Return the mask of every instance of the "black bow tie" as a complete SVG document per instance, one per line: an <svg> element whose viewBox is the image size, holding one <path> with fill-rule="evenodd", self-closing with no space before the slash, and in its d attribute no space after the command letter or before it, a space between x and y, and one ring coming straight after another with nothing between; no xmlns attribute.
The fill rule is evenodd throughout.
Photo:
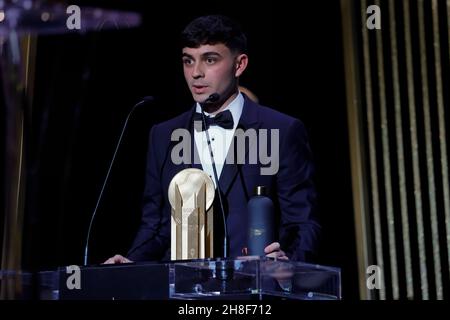
<svg viewBox="0 0 450 320"><path fill-rule="evenodd" d="M221 127L225 129L232 129L234 125L233 118L231 113L228 109L224 111L219 113L214 117L210 117L205 115L206 125L206 129L207 129L212 125L216 125ZM195 113L193 118L194 122L200 122L202 127L196 126L195 127L197 131L201 131L205 130L204 127L202 118L202 114L197 112L198 113Z"/></svg>

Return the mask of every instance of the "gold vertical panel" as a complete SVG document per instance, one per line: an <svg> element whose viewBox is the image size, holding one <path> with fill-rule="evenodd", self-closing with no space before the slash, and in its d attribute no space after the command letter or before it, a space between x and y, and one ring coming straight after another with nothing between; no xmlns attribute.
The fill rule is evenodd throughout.
<svg viewBox="0 0 450 320"><path fill-rule="evenodd" d="M449 269L450 269L450 215L449 211L450 205L450 199L449 190L448 186L450 185L448 176L448 172L447 168L448 164L448 161L441 165L445 168L447 175L446 173L446 178L444 182L444 196L445 212L446 234L447 250ZM447 0L447 23L448 47L450 51L450 0ZM443 139L443 143L445 146L445 133ZM446 58L450 59L450 55ZM440 120L444 120L443 116ZM444 129L445 131L445 126Z"/></svg>
<svg viewBox="0 0 450 320"><path fill-rule="evenodd" d="M19 110L9 110L13 115L14 121L7 124L7 144L11 149L14 155L9 154L6 160L5 181L9 181L9 185L5 185L5 211L3 241L2 258L1 269L13 272L19 272L21 267L22 245L23 209L23 203L25 176L24 169L25 165L24 142L24 118L23 111L20 107ZM15 273L9 278L7 277L0 282L1 288L0 299L14 299L20 293L21 289L19 274ZM11 115L7 118L11 121Z"/></svg>
<svg viewBox="0 0 450 320"><path fill-rule="evenodd" d="M199 252L199 239L200 241L199 234L199 208L195 206L191 213L187 218L188 222L188 242L187 246L188 248L187 252L188 256L188 259L198 259L200 255ZM196 194L194 200L197 196Z"/></svg>
<svg viewBox="0 0 450 320"><path fill-rule="evenodd" d="M420 54L423 105L425 132L426 158L426 162L428 182L428 191L430 210L430 216L432 232L432 244L434 267L434 272L437 298L442 300L442 289L441 268L440 255L439 236L437 222L437 209L436 200L435 181L432 144L431 120L430 111L429 94L427 76L428 75L425 30L424 7L424 0L419 0L418 7L418 18Z"/></svg>
<svg viewBox="0 0 450 320"><path fill-rule="evenodd" d="M437 94L439 123L439 137L441 156L441 167L443 191L446 234L446 241L448 265L450 269L450 194L449 189L450 183L449 179L448 166L446 136L445 114L444 110L442 77L441 70L441 60L440 51L435 48ZM435 35L439 34L438 11L437 1L433 0L433 32ZM447 0L447 29L449 38L448 43L450 50L450 0ZM439 46L439 42L435 40L436 45Z"/></svg>
<svg viewBox="0 0 450 320"><path fill-rule="evenodd" d="M209 210L206 213L206 223L205 221L206 226L205 247L206 253L210 253L208 257L214 257L214 210L214 206L211 206Z"/></svg>
<svg viewBox="0 0 450 320"><path fill-rule="evenodd" d="M407 299L415 299L415 292L420 291L419 297L425 300L444 298L444 283L442 271L443 265L441 249L445 248L450 269L450 188L448 168L447 121L445 100L447 92L448 56L443 64L441 54L443 44L440 32L446 32L440 26L447 13L447 35L446 40L450 39L450 1L422 0L388 1L381 13L383 18L382 29L369 30L366 25L369 18L368 1L341 0L343 39L352 177L356 231L359 268L361 296L376 294L383 300L392 289L392 297L397 300L404 291ZM372 257L384 273L389 272L388 282L382 277L382 290L366 291L362 284L362 266L369 263ZM363 130L359 116L366 116L366 129ZM359 100L361 91L365 92L365 106ZM363 231L372 231L370 222L373 228L374 235L362 235ZM362 11L356 15L351 9L353 5ZM413 191L408 187L410 169ZM445 216L445 228L438 226ZM381 0L374 0L374 4L380 8ZM409 123L409 133L405 129L405 123ZM439 140L432 140L438 132ZM445 44L450 52L450 41ZM447 10L439 12L440 5ZM395 141L396 149L389 147ZM398 169L394 174L392 164ZM363 171L367 160L367 172ZM420 277L414 277L416 269ZM438 232L445 232L445 238ZM406 73L401 74L402 66ZM421 90L417 96L415 90ZM358 36L363 40L360 44Z"/></svg>
<svg viewBox="0 0 450 320"><path fill-rule="evenodd" d="M33 99L33 84L34 80L36 47L37 37L28 35L21 38L14 32L10 32L8 40L0 36L0 52L2 60L1 68L5 101L5 116L7 120L5 128L5 149L4 186L5 192L4 217L3 228L4 226L2 249L1 269L16 272L12 277L1 281L0 299L14 299L22 294L22 286L19 271L22 265L22 244L26 181L25 146L25 110L31 112L31 103ZM18 51L13 59L14 63L8 58L9 50L13 50L11 46L17 47Z"/></svg>
<svg viewBox="0 0 450 320"><path fill-rule="evenodd" d="M371 183L371 190L375 236L376 258L377 265L379 266L384 274L384 263L382 247L382 234L380 216L380 204L378 190L378 175L376 161L376 151L375 134L373 110L372 84L371 77L370 54L369 46L368 31L364 23L362 26L363 47L364 70L366 95L367 115L368 136L369 144L369 160ZM381 300L386 299L386 295L384 277L381 277L381 288L379 292ZM362 0L361 13L362 17L362 21L366 21L366 12L367 4L365 0Z"/></svg>
<svg viewBox="0 0 450 320"><path fill-rule="evenodd" d="M198 217L199 222L198 225L200 237L199 240L199 257L200 259L204 259L206 255L205 249L206 229L206 224L205 226L206 218L206 185L203 184L200 189L196 198L198 202L195 206L199 208L199 219Z"/></svg>
<svg viewBox="0 0 450 320"><path fill-rule="evenodd" d="M411 144L413 168L414 192L417 233L417 237L419 253L420 282L422 298L424 299L428 299L428 288L427 271L425 245L423 221L423 216L422 195L419 162L419 147L417 133L416 113L415 108L416 108L414 92L415 88L414 81L414 73L412 51L411 29L410 16L410 10L409 1L403 1L404 25L405 42L406 62L407 86L410 124Z"/></svg>
<svg viewBox="0 0 450 320"><path fill-rule="evenodd" d="M450 49L450 0L447 0L446 5L447 3L447 27L448 41L449 39L448 43L449 51Z"/></svg>
<svg viewBox="0 0 450 320"><path fill-rule="evenodd" d="M386 200L386 207L388 240L390 263L390 269L392 281L392 292L394 300L399 298L399 295L396 245L395 232L395 224L392 194L392 185L390 159L389 134L386 96L385 81L383 47L382 33L378 30L376 33L376 46L378 70L378 80L380 104L381 128L382 151L384 179L384 189ZM380 7L380 1L378 0L374 3Z"/></svg>
<svg viewBox="0 0 450 320"><path fill-rule="evenodd" d="M34 82L35 76L36 55L37 45L37 36L26 35L24 38L22 49L24 51L27 53L25 58L25 84L24 88L27 95L28 103L29 110L28 110L30 119L32 117L33 97L34 88L35 80Z"/></svg>
<svg viewBox="0 0 450 320"><path fill-rule="evenodd" d="M360 82L355 41L356 43L356 31L353 27L354 21L354 1L350 0L341 0L342 26L344 57L346 84L347 108L349 136L349 143L351 167L355 228L358 263L359 291L361 300L371 299L374 291L368 289L366 282L367 275L366 271L368 266L372 264L371 249L371 235L369 221L370 221L367 203L367 182L365 178L364 165L364 147L363 126L362 122L363 116L361 111L360 90L358 86Z"/></svg>
<svg viewBox="0 0 450 320"><path fill-rule="evenodd" d="M447 45L448 43L448 48L450 51L450 0L447 0L446 4L447 10L447 30L448 40ZM449 57L446 58L450 58L450 55Z"/></svg>
<svg viewBox="0 0 450 320"><path fill-rule="evenodd" d="M175 259L172 260L182 259L182 216L183 200L181 196L181 193L179 189L178 184L176 184L175 187L175 192L176 202L175 213L174 217L176 222L175 227L176 241L172 241L172 243L175 243L175 252L174 250L175 254L176 252Z"/></svg>
<svg viewBox="0 0 450 320"><path fill-rule="evenodd" d="M413 286L410 235L407 198L404 149L404 139L402 131L403 128L402 117L401 98L398 59L398 55L396 31L396 27L395 8L394 1L389 1L389 13L390 35L390 40L392 52L391 56L392 64L392 77L394 101L396 137L397 145L398 180L398 184L400 195L400 204L402 227L402 237L404 250L405 272L405 277L407 296L410 300L414 297Z"/></svg>

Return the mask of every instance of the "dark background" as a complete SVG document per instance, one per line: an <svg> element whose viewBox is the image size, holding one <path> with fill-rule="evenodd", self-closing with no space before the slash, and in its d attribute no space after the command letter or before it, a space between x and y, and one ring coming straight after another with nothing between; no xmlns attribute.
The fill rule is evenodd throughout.
<svg viewBox="0 0 450 320"><path fill-rule="evenodd" d="M70 3L139 11L144 21L140 28L73 35L40 37L38 41L35 94L28 146L28 184L24 236L24 269L44 270L71 264L82 264L87 228L123 123L131 107L144 96L153 95L156 102L136 111L131 119L94 223L90 243L90 263L99 263L116 253L126 254L138 227L144 178L148 132L153 124L172 117L190 108L192 100L183 78L178 36L185 25L195 17L205 14L225 14L239 20L248 36L250 64L240 82L258 96L261 103L301 119L308 130L317 168L316 182L319 194L319 209L323 234L318 263L342 268L343 296L348 299L358 299L358 286L350 173L339 1L308 1L297 3L290 1L227 1L191 1L183 3L143 1L82 1Z"/></svg>

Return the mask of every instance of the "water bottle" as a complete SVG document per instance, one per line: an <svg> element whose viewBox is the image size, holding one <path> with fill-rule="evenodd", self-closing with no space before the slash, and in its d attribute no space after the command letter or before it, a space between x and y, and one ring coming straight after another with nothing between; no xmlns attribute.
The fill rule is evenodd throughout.
<svg viewBox="0 0 450 320"><path fill-rule="evenodd" d="M272 201L266 194L266 190L265 186L257 186L255 189L255 195L249 200L247 208L248 208L248 228L249 226L248 235L248 254L250 255L265 256L264 249L266 246L274 242L274 206Z"/></svg>

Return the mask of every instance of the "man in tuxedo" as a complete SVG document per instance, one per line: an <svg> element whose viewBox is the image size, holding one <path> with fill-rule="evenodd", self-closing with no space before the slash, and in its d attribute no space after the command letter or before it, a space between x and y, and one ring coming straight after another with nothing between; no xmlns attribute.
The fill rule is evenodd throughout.
<svg viewBox="0 0 450 320"><path fill-rule="evenodd" d="M194 167L202 169L214 179L205 133L208 129L225 207L228 232L229 256L233 257L246 255L248 227L247 204L256 186L265 186L276 208L276 219L277 241L267 246L265 252L267 256L285 260L309 261L316 251L320 229L314 208L316 196L312 178L313 174L312 156L304 126L299 120L258 104L239 91L239 78L246 69L248 62L246 37L237 23L226 17L216 15L197 18L186 27L182 34L182 59L185 79L195 103L192 109L168 121L155 125L150 132L142 222L133 244L126 257L117 254L105 263L122 263L132 261L170 260L170 232L171 212L168 197L169 183L176 174L185 168ZM276 146L278 166L268 174L262 174L264 165L260 162L249 163L247 151L237 150L245 153L245 163L229 163L225 160L237 129L259 131L263 129L278 132L278 140L274 142ZM171 157L175 145L171 138L173 131L181 128L189 131L192 138L193 151L199 158L201 163L175 163ZM209 128L198 127L193 124L198 117L202 107L210 121ZM215 250L216 257L224 253Z"/></svg>

